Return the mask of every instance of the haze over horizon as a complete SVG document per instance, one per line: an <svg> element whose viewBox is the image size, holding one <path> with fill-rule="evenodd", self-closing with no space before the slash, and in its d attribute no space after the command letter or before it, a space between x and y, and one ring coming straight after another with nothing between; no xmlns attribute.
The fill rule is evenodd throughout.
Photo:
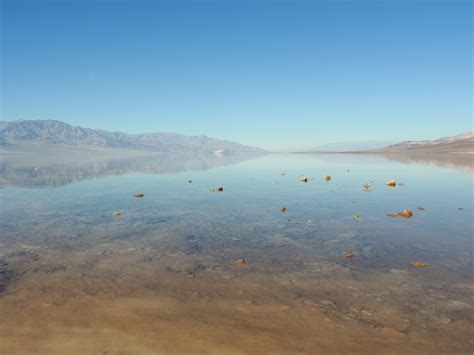
<svg viewBox="0 0 474 355"><path fill-rule="evenodd" d="M84 127L129 133L172 132L189 135L205 135L273 150L309 148L328 143L344 141L396 141L440 138L472 130L472 5L470 1L404 2L395 1L337 2L225 2L157 2L75 1L61 2L3 1L1 5L2 27L1 120L28 119L53 119Z"/></svg>

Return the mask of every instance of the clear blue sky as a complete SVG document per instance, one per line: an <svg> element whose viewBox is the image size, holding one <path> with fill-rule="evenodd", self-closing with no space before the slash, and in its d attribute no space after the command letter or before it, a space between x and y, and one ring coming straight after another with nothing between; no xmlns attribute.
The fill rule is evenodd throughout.
<svg viewBox="0 0 474 355"><path fill-rule="evenodd" d="M134 133L156 131L207 135L275 149L313 146L334 141L381 140L397 140L439 137L472 130L472 1L385 0L381 1L123 1L40 1L2 0L2 39L1 119L58 119L75 125Z"/></svg>

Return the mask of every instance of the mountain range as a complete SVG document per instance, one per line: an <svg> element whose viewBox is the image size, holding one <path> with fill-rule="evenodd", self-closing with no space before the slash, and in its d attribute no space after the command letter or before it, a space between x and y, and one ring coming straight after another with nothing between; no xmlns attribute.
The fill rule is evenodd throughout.
<svg viewBox="0 0 474 355"><path fill-rule="evenodd" d="M331 152L354 151L359 151L373 149L381 149L399 142L395 141L379 141L373 140L375 141L345 141L330 143L318 146L314 148L310 149L311 151L326 152Z"/></svg>
<svg viewBox="0 0 474 355"><path fill-rule="evenodd" d="M4 146L25 143L39 143L69 146L90 146L159 152L164 153L213 152L219 154L224 154L230 152L246 152L263 153L264 150L230 141L216 139L202 135L198 136L190 136L171 133L155 133L131 134L79 127L55 120L17 120L15 121L0 121L0 145Z"/></svg>
<svg viewBox="0 0 474 355"><path fill-rule="evenodd" d="M385 141L366 141L344 142L332 143L320 146L310 150L298 151L304 153L474 153L474 133L470 132L466 132L452 137L445 137L433 140L403 141L398 143Z"/></svg>
<svg viewBox="0 0 474 355"><path fill-rule="evenodd" d="M449 153L453 152L462 153L469 153L474 152L474 132L467 132L462 134L450 137L445 137L434 140L406 141L396 144L390 145L380 151L387 152L420 152L443 153Z"/></svg>
<svg viewBox="0 0 474 355"><path fill-rule="evenodd" d="M198 136L190 136L173 133L154 133L132 134L73 126L63 122L54 120L17 120L15 121L0 121L0 147L7 148L33 143L47 146L80 147L132 150L165 153L213 153L219 155L230 153L266 153L263 149L225 140L220 140L202 135ZM300 150L300 152L336 152L387 153L408 152L439 153L474 153L474 133L467 132L456 136L440 138L435 140L406 141L398 143L387 141L341 142L328 144L309 150Z"/></svg>

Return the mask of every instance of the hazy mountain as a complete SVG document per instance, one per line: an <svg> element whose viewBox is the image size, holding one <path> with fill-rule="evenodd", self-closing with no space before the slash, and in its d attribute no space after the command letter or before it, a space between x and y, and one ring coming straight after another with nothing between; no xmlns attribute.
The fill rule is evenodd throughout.
<svg viewBox="0 0 474 355"><path fill-rule="evenodd" d="M312 149L301 150L300 152L367 152L382 153L386 152L390 153L405 152L436 153L444 153L457 152L470 153L474 152L474 133L467 132L456 136L440 138L435 140L405 141L401 142L379 141L371 141L337 142L318 146Z"/></svg>
<svg viewBox="0 0 474 355"><path fill-rule="evenodd" d="M168 153L203 152L216 152L220 154L227 152L264 152L262 149L243 145L238 143L202 136L189 136L172 133L156 133L130 134L72 126L61 121L49 120L18 120L8 122L0 120L0 144L5 145L17 143L34 142L71 146L82 146L80 145L150 151Z"/></svg>
<svg viewBox="0 0 474 355"><path fill-rule="evenodd" d="M340 142L337 142L321 145L308 150L318 152L333 152L352 151L356 151L374 149L380 149L396 143L398 143L394 141L344 141Z"/></svg>
<svg viewBox="0 0 474 355"><path fill-rule="evenodd" d="M456 136L440 138L435 140L405 141L394 145L390 145L380 151L395 152L435 152L439 153L460 152L474 152L474 133L470 132L467 132Z"/></svg>

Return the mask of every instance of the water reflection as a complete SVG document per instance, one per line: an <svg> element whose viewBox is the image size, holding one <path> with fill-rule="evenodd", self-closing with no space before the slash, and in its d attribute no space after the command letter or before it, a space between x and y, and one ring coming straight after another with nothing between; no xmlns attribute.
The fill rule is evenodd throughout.
<svg viewBox="0 0 474 355"><path fill-rule="evenodd" d="M363 162L369 164L380 164L389 161L395 161L406 165L423 166L439 166L439 167L456 169L461 171L470 172L474 171L474 154L466 153L427 153L405 152L398 152L396 153L374 153L370 154L352 153L326 153L314 154L298 153L309 157L313 157L313 159L323 160L328 162L336 160L340 162L345 162L350 165L355 160L359 162Z"/></svg>
<svg viewBox="0 0 474 355"><path fill-rule="evenodd" d="M129 173L138 172L153 174L167 174L188 171L203 171L222 166L230 165L261 156L263 154L247 153L229 153L221 155L209 153L191 154L129 154L123 157L118 154L110 154L97 157L93 154L72 158L67 156L67 151L61 157L53 156L47 157L40 160L36 157L25 155L20 159L10 156L2 157L0 161L0 187L10 186L25 187L58 187L77 181L86 180L111 175L124 175Z"/></svg>
<svg viewBox="0 0 474 355"><path fill-rule="evenodd" d="M474 171L474 154L465 153L394 153L382 155L388 159L400 162L404 164L419 165L434 165L442 167L457 169L463 171L470 172Z"/></svg>

